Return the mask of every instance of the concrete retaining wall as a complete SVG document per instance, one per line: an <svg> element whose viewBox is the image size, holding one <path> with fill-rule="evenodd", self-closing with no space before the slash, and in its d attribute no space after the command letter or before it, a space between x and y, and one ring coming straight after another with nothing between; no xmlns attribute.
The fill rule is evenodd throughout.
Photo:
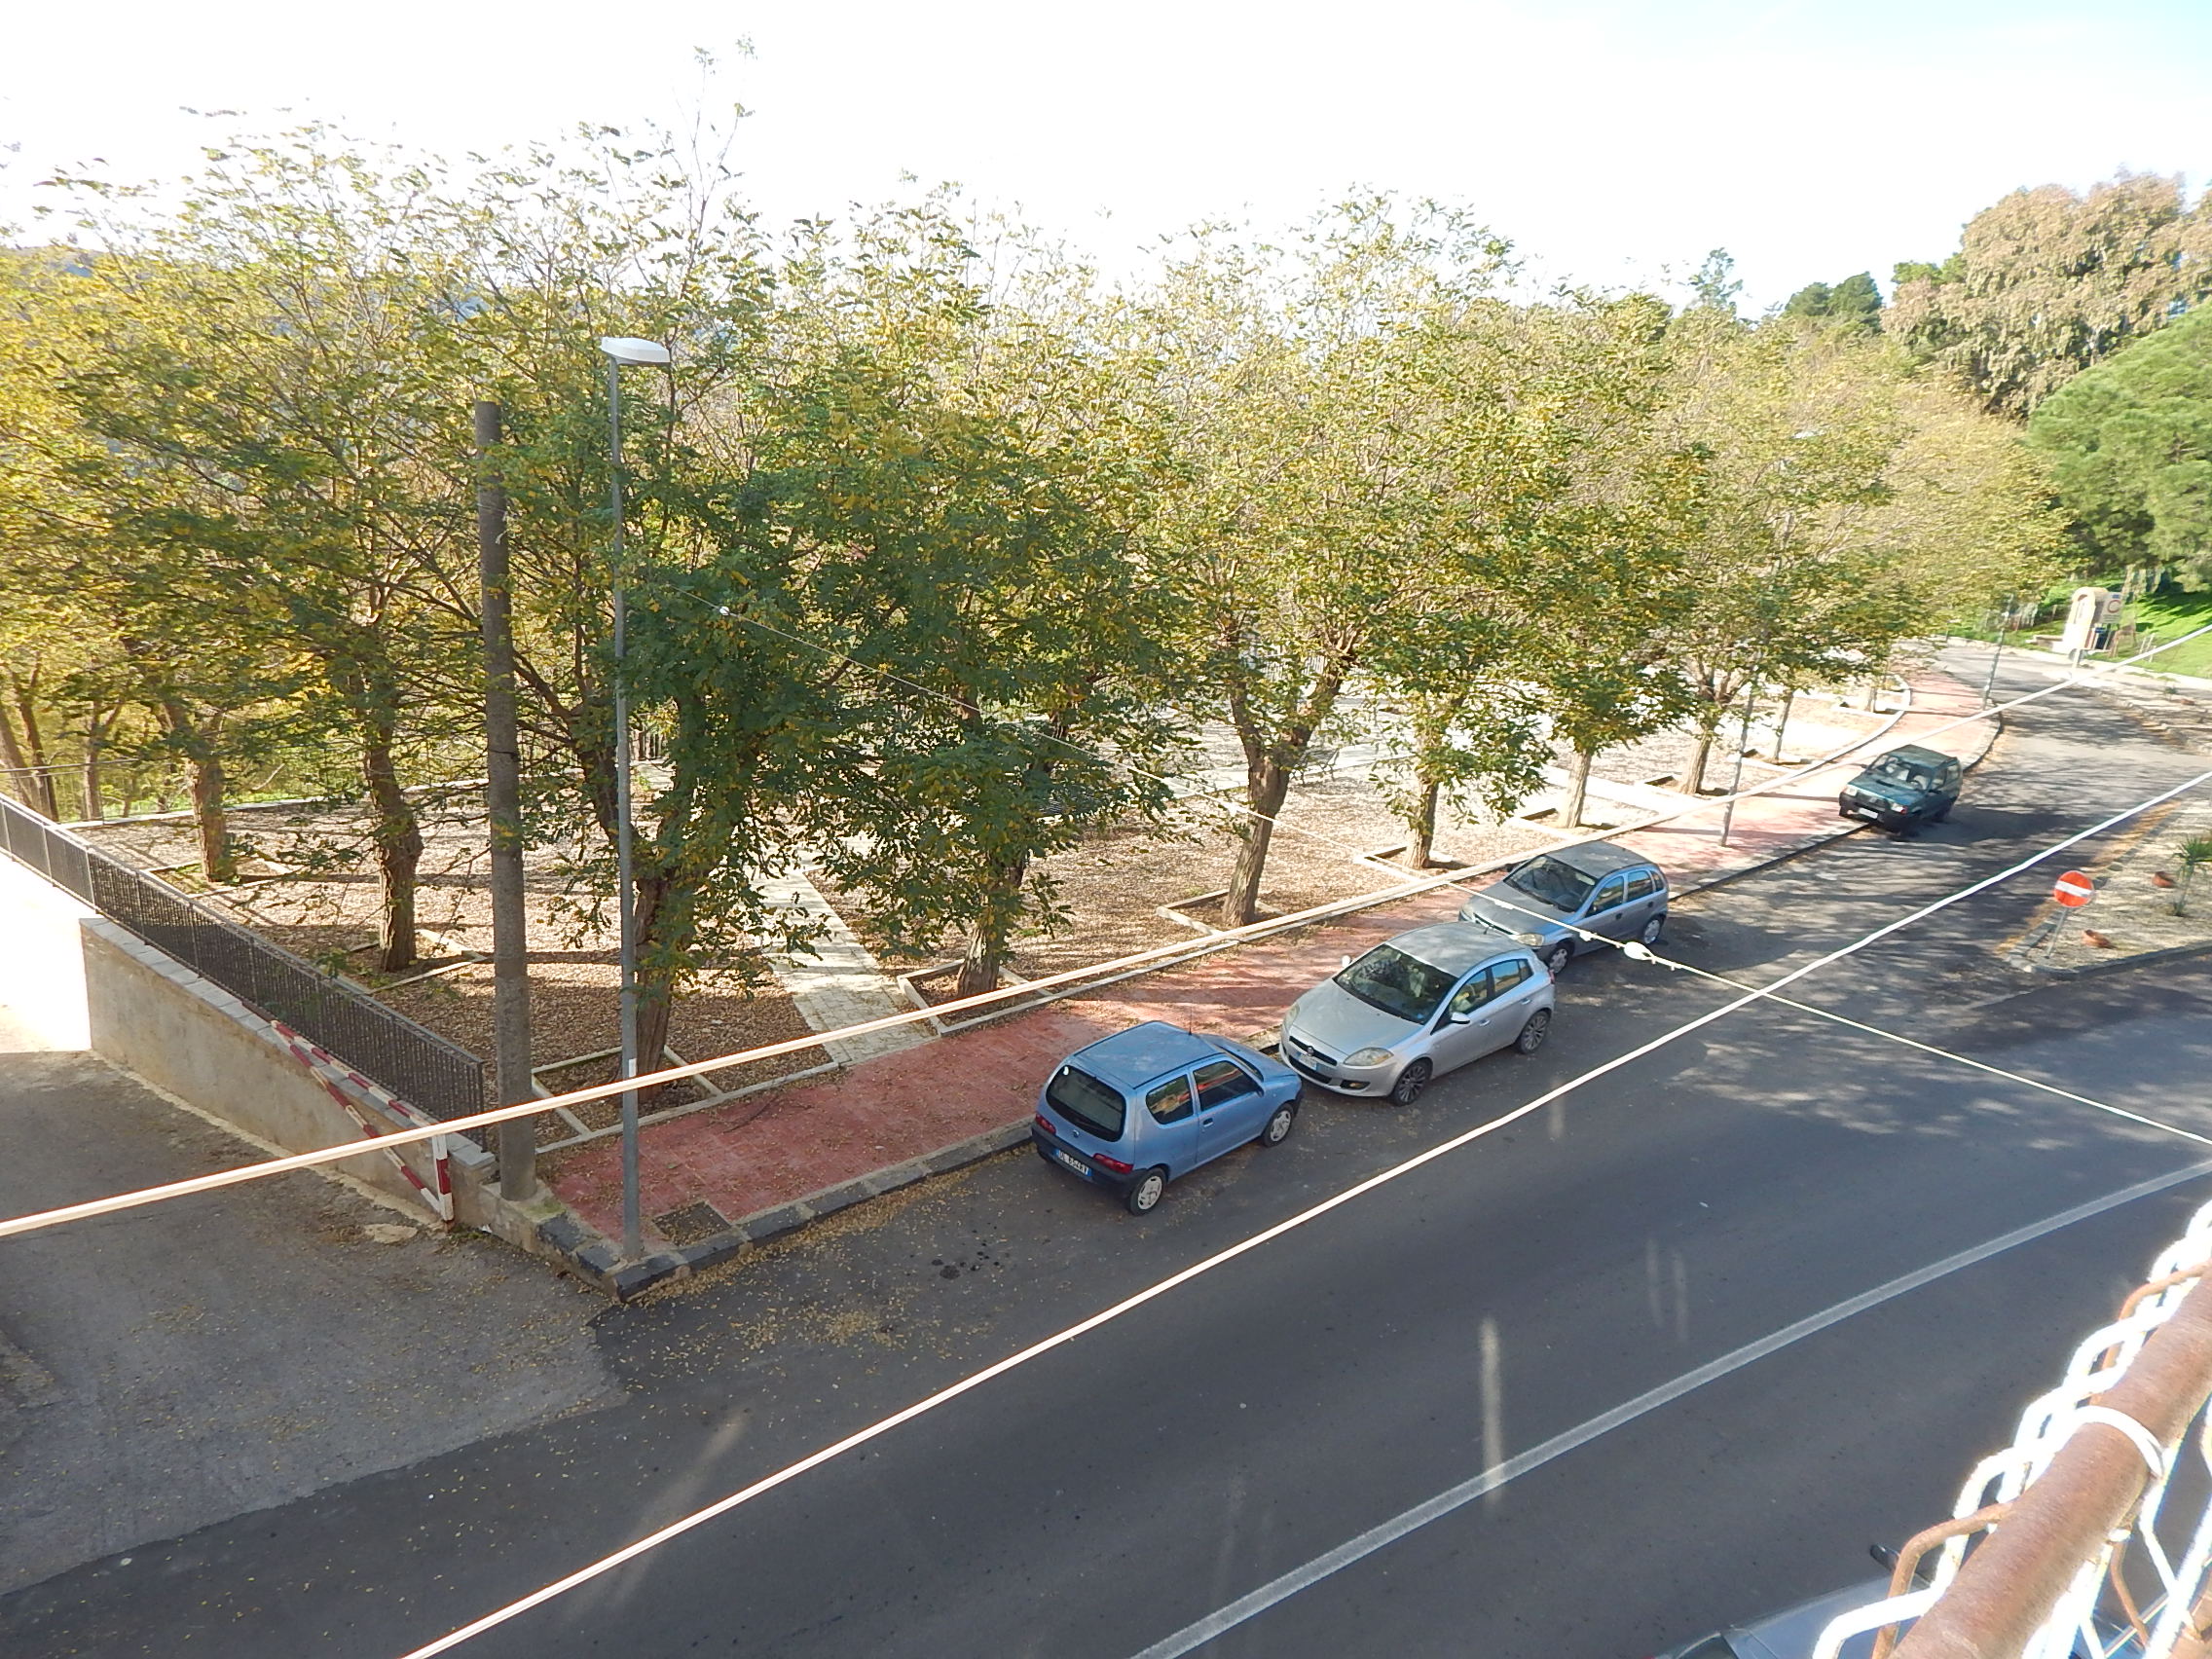
<svg viewBox="0 0 2212 1659"><path fill-rule="evenodd" d="M102 917L82 919L79 972L90 1046L97 1054L194 1107L282 1152L308 1152L362 1138L362 1127L287 1048L267 1019L231 993ZM611 1248L547 1193L526 1206L509 1202L498 1190L496 1158L463 1136L448 1136L446 1171L456 1223L480 1229L611 1292L623 1288ZM331 1165L425 1218L436 1219L423 1193L382 1153ZM438 1174L429 1142L393 1149L427 1186L435 1188Z"/></svg>
<svg viewBox="0 0 2212 1659"><path fill-rule="evenodd" d="M83 1050L90 1047L86 977L78 925L94 912L13 858L0 853L0 1013L32 1041L56 1050Z"/></svg>
<svg viewBox="0 0 2212 1659"><path fill-rule="evenodd" d="M80 923L82 969L91 1048L102 1058L260 1140L291 1152L313 1150L363 1137L361 1127L279 1043L268 1021L230 993L112 922L94 915ZM419 1193L386 1155L346 1161L334 1167L416 1210L426 1209ZM434 1184L435 1172L425 1147L402 1152L415 1171Z"/></svg>

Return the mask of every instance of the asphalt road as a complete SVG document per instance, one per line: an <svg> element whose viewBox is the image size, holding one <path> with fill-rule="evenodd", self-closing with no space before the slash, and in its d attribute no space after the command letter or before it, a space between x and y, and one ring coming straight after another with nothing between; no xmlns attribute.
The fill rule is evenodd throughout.
<svg viewBox="0 0 2212 1659"><path fill-rule="evenodd" d="M1958 1269L1653 1408L1297 1590L1194 1648L1176 1634L1474 1476L1811 1314L2004 1235L2212 1159L2212 1148L1796 1014L1758 1009L1730 1016L1308 1224L461 1649L470 1655L1047 1656L1063 1659L1401 1654L1621 1659L1872 1572L1864 1551L1946 1513L1959 1482L2212 1188L2197 1175ZM1571 971L1550 1048L1469 1067L1406 1110L1311 1098L1288 1146L1228 1158L1138 1221L1019 1153L844 1217L707 1281L596 1321L600 1351L630 1389L623 1404L499 1437L72 1570L0 1601L0 1645L28 1654L395 1655L1572 1076L1726 1000L1713 983L1607 956ZM1683 903L1666 948L1698 966L1761 982L2212 763L2152 740L2102 703L2064 693L2021 713L1949 824L1907 843L1862 834ZM2212 1136L2212 969L2028 985L1990 951L2038 914L2041 873L1959 904L1801 982L1795 995Z"/></svg>

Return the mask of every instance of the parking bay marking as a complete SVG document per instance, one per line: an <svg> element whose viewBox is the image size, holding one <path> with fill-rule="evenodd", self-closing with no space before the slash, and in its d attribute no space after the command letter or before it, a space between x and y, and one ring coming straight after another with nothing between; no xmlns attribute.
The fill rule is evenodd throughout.
<svg viewBox="0 0 2212 1659"><path fill-rule="evenodd" d="M2212 1161L2157 1176L2028 1225L1907 1273L1753 1341L1507 1459L1361 1533L1139 1652L1133 1659L1178 1659L1331 1575L1542 1465L1736 1371L1853 1316L2025 1243L2212 1172Z"/></svg>

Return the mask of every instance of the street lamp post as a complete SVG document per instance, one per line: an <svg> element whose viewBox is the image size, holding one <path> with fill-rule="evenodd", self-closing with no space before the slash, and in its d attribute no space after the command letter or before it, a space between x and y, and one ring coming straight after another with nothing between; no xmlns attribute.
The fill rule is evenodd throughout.
<svg viewBox="0 0 2212 1659"><path fill-rule="evenodd" d="M667 365L672 359L667 346L631 337L605 337L598 344L608 362L610 471L613 681L612 689L616 793L619 970L620 1078L628 1082L639 1074L633 853L631 741L626 668L626 601L623 544L623 510L619 374L625 364ZM623 1261L636 1263L643 1255L640 1206L638 1092L632 1088L621 1094L623 1195Z"/></svg>
<svg viewBox="0 0 2212 1659"><path fill-rule="evenodd" d="M1994 685L2016 595L2009 595L1999 615L1992 656L1981 698L1982 707L1988 708L1994 700Z"/></svg>
<svg viewBox="0 0 2212 1659"><path fill-rule="evenodd" d="M1740 793L1745 750L1749 747L1757 684L1756 675L1746 684L1745 701L1733 774L1724 807L1718 844L1728 847L1736 797Z"/></svg>

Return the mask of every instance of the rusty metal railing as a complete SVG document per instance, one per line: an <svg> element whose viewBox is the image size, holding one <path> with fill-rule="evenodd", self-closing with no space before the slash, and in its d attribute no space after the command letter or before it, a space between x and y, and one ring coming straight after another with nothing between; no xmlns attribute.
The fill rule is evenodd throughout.
<svg viewBox="0 0 2212 1659"><path fill-rule="evenodd" d="M1899 1554L1888 1599L1840 1616L1824 1631L1813 1659L1837 1659L1848 1641L1876 1631L1872 1659L2212 1659L2212 1425L2205 1417L2212 1386L2212 1204L2205 1205L2121 1306L2118 1317L2077 1346L2059 1383L2026 1408L2013 1443L1981 1460L1964 1484L1951 1519L1922 1532Z"/></svg>

